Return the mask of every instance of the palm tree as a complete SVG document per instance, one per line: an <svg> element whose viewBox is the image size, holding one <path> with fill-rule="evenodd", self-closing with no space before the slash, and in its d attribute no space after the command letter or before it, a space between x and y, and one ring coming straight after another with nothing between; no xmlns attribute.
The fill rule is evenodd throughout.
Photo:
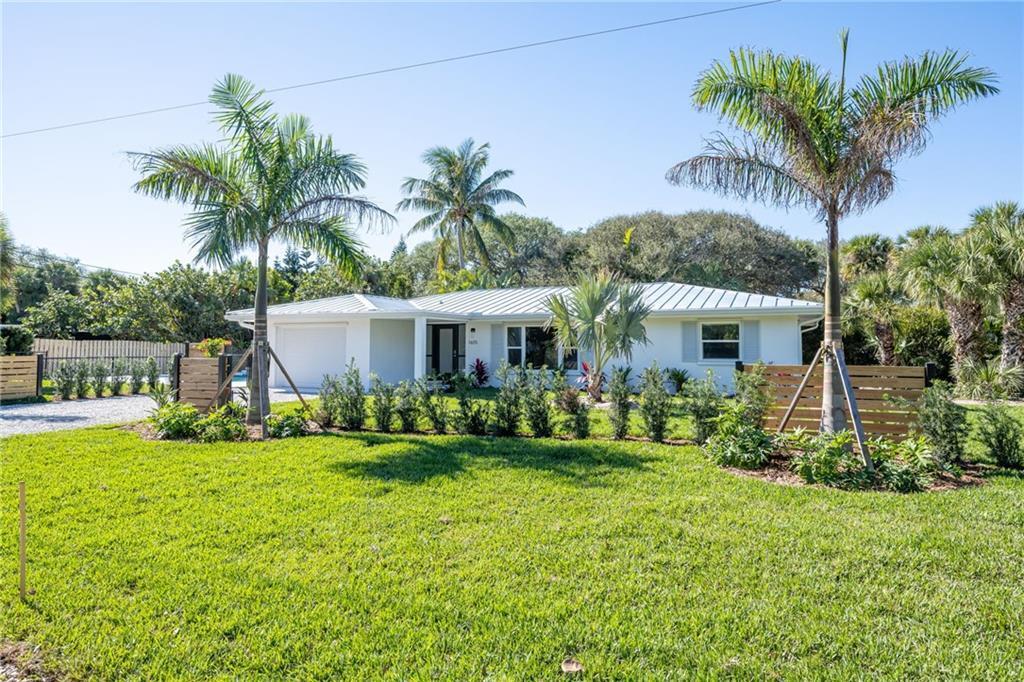
<svg viewBox="0 0 1024 682"><path fill-rule="evenodd" d="M841 245L840 250L841 261L840 274L843 280L850 281L867 274L881 272L888 267L890 254L893 250L894 245L892 239L876 233L870 233L853 237Z"/></svg>
<svg viewBox="0 0 1024 682"><path fill-rule="evenodd" d="M905 304L905 297L901 288L895 280L887 271L871 272L854 281L849 288L844 306L853 314L849 317L864 319L870 326L870 333L875 345L879 364L889 366L896 364L895 322L899 309Z"/></svg>
<svg viewBox="0 0 1024 682"><path fill-rule="evenodd" d="M999 298L1003 319L1003 328L1001 348L1001 365L1003 369L1014 367L1024 367L1024 208L1014 202L999 202L991 206L980 209L973 214L972 237L980 240L980 247L987 258L987 265L984 269Z"/></svg>
<svg viewBox="0 0 1024 682"><path fill-rule="evenodd" d="M7 217L4 213L0 212L0 314L5 313L14 307L16 298L16 283L15 270L16 266L15 249L15 243L9 228Z"/></svg>
<svg viewBox="0 0 1024 682"><path fill-rule="evenodd" d="M894 164L901 158L924 150L931 123L963 103L998 93L991 70L966 65L966 56L950 50L883 64L849 88L846 77L848 31L840 33L842 63L838 79L806 59L744 49L731 51L728 62L717 61L699 77L691 96L698 110L713 110L745 134L742 140L731 140L721 133L709 140L703 153L671 167L666 176L672 184L685 184L788 208L798 205L813 209L826 226L828 249L825 286L824 381L821 429L829 433L846 427L839 370L842 350L839 263L839 222L847 215L862 212L889 197L895 188Z"/></svg>
<svg viewBox="0 0 1024 682"><path fill-rule="evenodd" d="M593 364L588 376L587 391L596 402L600 400L604 367L614 358L619 357L627 361L631 359L633 346L637 344L645 345L649 342L644 323L651 310L642 300L642 288L638 285L622 284L605 273L595 276L582 275L568 293L553 296L548 302L549 318L547 326L554 329L558 339L564 348L576 348L590 354Z"/></svg>
<svg viewBox="0 0 1024 682"><path fill-rule="evenodd" d="M980 280L978 267L982 259L979 241L955 235L942 227L915 230L898 255L896 266L900 278L908 293L922 303L938 307L945 312L949 320L953 345L954 367L981 360L986 302L991 295Z"/></svg>
<svg viewBox="0 0 1024 682"><path fill-rule="evenodd" d="M226 139L224 143L172 147L131 155L136 169L144 176L133 188L144 195L186 203L192 210L185 220L186 236L197 251L196 260L228 266L237 254L253 248L257 253L257 281L254 310L254 358L248 415L249 424L262 424L269 409L267 335L267 252L272 242L296 245L317 252L351 272L359 271L367 259L352 229L352 222L388 222L394 217L356 192L365 186L366 166L353 155L336 151L330 137L314 136L309 119L299 115L277 116L265 94L240 76L229 74L216 84L209 99L216 110L214 117Z"/></svg>
<svg viewBox="0 0 1024 682"><path fill-rule="evenodd" d="M426 179L406 178L400 188L408 196L397 204L397 210L417 210L428 214L413 225L410 232L433 230L439 240L437 264L439 270L443 270L454 238L459 269L465 269L467 242L471 245L482 265L489 268L490 258L480 227L487 224L510 249L515 240L512 230L496 213L494 206L510 201L525 206L521 196L498 186L515 173L511 170L500 169L484 177L489 160L489 143L476 147L473 138L468 138L456 149L437 147L428 149L421 158L430 170Z"/></svg>

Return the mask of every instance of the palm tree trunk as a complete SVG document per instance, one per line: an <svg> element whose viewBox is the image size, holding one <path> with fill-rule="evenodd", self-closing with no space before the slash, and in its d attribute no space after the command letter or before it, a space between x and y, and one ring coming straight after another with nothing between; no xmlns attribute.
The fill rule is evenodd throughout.
<svg viewBox="0 0 1024 682"><path fill-rule="evenodd" d="M267 309L268 303L267 280L268 258L267 245L264 241L258 248L257 284L254 311L254 334L253 339L254 349L252 365L249 380L249 404L247 414L247 423L251 425L259 425L266 431L265 418L269 409L269 390L267 380L269 369L269 355L266 351L267 333Z"/></svg>
<svg viewBox="0 0 1024 682"><path fill-rule="evenodd" d="M954 300L947 303L945 309L950 324L951 334L953 341L953 357L955 366L959 367L967 362L981 360L981 340L983 328L984 316L983 306L980 302L965 300Z"/></svg>
<svg viewBox="0 0 1024 682"><path fill-rule="evenodd" d="M463 240L463 236L465 228L465 224L463 220L459 225L457 232L457 253L460 270L464 270L465 266Z"/></svg>
<svg viewBox="0 0 1024 682"><path fill-rule="evenodd" d="M826 268L825 299L824 343L837 350L842 348L839 265L838 215L835 208L830 208L826 220L828 234L827 243L828 251ZM832 433L844 430L846 426L846 419L844 407L844 397L838 361L835 353L830 351L823 354L824 362L821 417L820 430L825 433Z"/></svg>
<svg viewBox="0 0 1024 682"><path fill-rule="evenodd" d="M875 332L875 336L877 343L877 354L880 364L884 366L891 366L895 364L895 338L892 326L887 322L876 321L874 325Z"/></svg>
<svg viewBox="0 0 1024 682"><path fill-rule="evenodd" d="M1024 279L1013 279L1009 283L1001 301L1004 316L1001 347L1001 369L1006 370L1012 367L1024 367Z"/></svg>

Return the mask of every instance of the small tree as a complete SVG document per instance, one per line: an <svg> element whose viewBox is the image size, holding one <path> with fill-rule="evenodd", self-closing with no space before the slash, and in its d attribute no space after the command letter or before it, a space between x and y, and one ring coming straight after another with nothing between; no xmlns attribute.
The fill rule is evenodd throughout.
<svg viewBox="0 0 1024 682"><path fill-rule="evenodd" d="M149 389L153 389L157 384L159 380L159 367L157 361L154 357L150 356L145 360L144 367L145 367L144 371L146 383Z"/></svg>
<svg viewBox="0 0 1024 682"><path fill-rule="evenodd" d="M449 409L444 397L440 392L439 381L419 381L417 385L420 409L429 422L436 433L441 434L446 433L449 417Z"/></svg>
<svg viewBox="0 0 1024 682"><path fill-rule="evenodd" d="M553 429L551 419L551 406L547 394L547 389L550 379L550 372L543 365L540 369L527 372L522 390L522 394L525 419L535 437L548 437L552 435Z"/></svg>
<svg viewBox="0 0 1024 682"><path fill-rule="evenodd" d="M413 385L406 381L400 382L396 391L396 399L395 412L398 417L400 430L404 433L410 433L416 431L419 414L419 409L417 403L417 395Z"/></svg>
<svg viewBox="0 0 1024 682"><path fill-rule="evenodd" d="M665 372L658 367L657 363L653 363L643 371L641 382L640 413L648 437L654 442L663 443L671 407L671 399L665 385Z"/></svg>
<svg viewBox="0 0 1024 682"><path fill-rule="evenodd" d="M496 374L501 383L494 401L492 412L494 434L501 436L511 436L517 433L521 417L522 405L522 392L525 379L525 373L521 367L512 367L503 358L499 363Z"/></svg>
<svg viewBox="0 0 1024 682"><path fill-rule="evenodd" d="M382 381L378 375L371 373L370 378L371 384L372 410L377 429L384 433L390 433L395 410L396 399L395 394L396 390L393 385Z"/></svg>
<svg viewBox="0 0 1024 682"><path fill-rule="evenodd" d="M630 367L613 367L609 388L611 407L609 414L614 439L619 440L625 438L629 430L629 421L631 409L631 395L629 381Z"/></svg>
<svg viewBox="0 0 1024 682"><path fill-rule="evenodd" d="M694 424L695 440L703 445L714 433L716 428L716 420L721 412L724 400L721 392L716 384L713 370L709 369L704 380L696 381L691 381L686 384L684 407L685 411L693 418Z"/></svg>

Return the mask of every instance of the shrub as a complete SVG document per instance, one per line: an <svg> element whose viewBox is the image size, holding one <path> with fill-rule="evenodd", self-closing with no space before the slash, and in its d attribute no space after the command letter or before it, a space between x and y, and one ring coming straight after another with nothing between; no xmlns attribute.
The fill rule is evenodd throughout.
<svg viewBox="0 0 1024 682"><path fill-rule="evenodd" d="M110 366L106 361L98 360L91 364L90 373L90 384L95 397L99 398L103 397L104 392L108 385L108 379Z"/></svg>
<svg viewBox="0 0 1024 682"><path fill-rule="evenodd" d="M735 390L735 397L739 404L743 407L748 419L759 425L763 423L764 418L771 404L768 381L765 376L765 364L758 362L751 366L750 371L742 371L738 370L734 372Z"/></svg>
<svg viewBox="0 0 1024 682"><path fill-rule="evenodd" d="M654 442L663 442L670 413L671 405L671 399L665 387L665 375L655 362L643 370L641 381L641 390L639 410L647 436Z"/></svg>
<svg viewBox="0 0 1024 682"><path fill-rule="evenodd" d="M706 379L699 381L690 381L685 385L684 398L684 411L694 419L695 440L699 443L703 444L713 435L717 428L715 420L720 413L724 402L723 397L715 382L713 370L708 369Z"/></svg>
<svg viewBox="0 0 1024 682"><path fill-rule="evenodd" d="M388 434L392 429L392 422L395 410L395 396L396 390L394 385L384 382L375 374L371 373L370 377L371 383L371 394L373 398L372 409L375 422L378 430Z"/></svg>
<svg viewBox="0 0 1024 682"><path fill-rule="evenodd" d="M863 461L852 451L853 436L852 432L845 430L832 434L824 433L808 438L794 457L791 464L793 471L809 484L819 483L828 486L853 489L865 487L867 483Z"/></svg>
<svg viewBox="0 0 1024 682"><path fill-rule="evenodd" d="M395 412L398 418L400 431L404 433L408 433L416 431L419 416L416 393L412 385L407 381L401 381L398 386L395 395Z"/></svg>
<svg viewBox="0 0 1024 682"><path fill-rule="evenodd" d="M28 328L21 326L5 326L0 331L0 355L11 354L28 354L32 352L34 343L35 336Z"/></svg>
<svg viewBox="0 0 1024 682"><path fill-rule="evenodd" d="M881 438L872 439L868 444L879 481L891 491L904 493L921 491L933 481L933 474L943 468L943 464L928 440L923 435L898 442Z"/></svg>
<svg viewBox="0 0 1024 682"><path fill-rule="evenodd" d="M150 356L144 361L144 373L147 386L151 389L159 383L159 367L157 361L154 357Z"/></svg>
<svg viewBox="0 0 1024 682"><path fill-rule="evenodd" d="M521 417L522 403L522 393L525 376L524 370L520 367L516 368L510 366L503 358L499 363L496 374L501 383L494 400L492 409L494 433L499 436L511 436L517 433Z"/></svg>
<svg viewBox="0 0 1024 682"><path fill-rule="evenodd" d="M456 391L457 407L453 419L456 432L463 435L486 435L490 414L489 406L484 402L471 400L468 382L460 382L455 385Z"/></svg>
<svg viewBox="0 0 1024 682"><path fill-rule="evenodd" d="M715 434L708 439L705 450L710 459L718 465L749 469L756 469L764 466L768 461L773 448L773 439L758 423L749 419L745 406L739 403L734 403L726 406L722 413L715 419L717 429Z"/></svg>
<svg viewBox="0 0 1024 682"><path fill-rule="evenodd" d="M489 373L487 365L484 361L479 358L475 358L471 371L474 387L479 388L486 386L489 380Z"/></svg>
<svg viewBox="0 0 1024 682"><path fill-rule="evenodd" d="M563 427L577 439L586 439L589 435L590 430L589 413L589 405L583 397L579 389L569 384L564 372L560 371L555 374L553 385L555 397L555 404L558 410L567 416Z"/></svg>
<svg viewBox="0 0 1024 682"><path fill-rule="evenodd" d="M328 427L333 426L336 422L336 417L339 413L341 409L342 395L341 384L337 377L329 375L325 375L322 381L319 393L320 408L319 409L318 420L323 426Z"/></svg>
<svg viewBox="0 0 1024 682"><path fill-rule="evenodd" d="M1015 469L1024 468L1024 427L1014 417L1007 406L991 403L984 406L977 431L978 437L988 454L999 466Z"/></svg>
<svg viewBox="0 0 1024 682"><path fill-rule="evenodd" d="M629 384L629 376L631 369L627 367L614 367L611 372L611 380L609 386L609 397L611 404L609 419L611 423L613 439L621 440L628 434L631 405L631 394Z"/></svg>
<svg viewBox="0 0 1024 682"><path fill-rule="evenodd" d="M157 408L161 407L171 402L174 396L172 391L169 385L161 383L157 383L150 388L147 394L149 398L153 400Z"/></svg>
<svg viewBox="0 0 1024 682"><path fill-rule="evenodd" d="M145 381L146 369L145 362L137 360L130 362L129 371L128 382L130 393L133 395L139 394Z"/></svg>
<svg viewBox="0 0 1024 682"><path fill-rule="evenodd" d="M439 434L446 433L449 415L447 402L440 391L439 384L435 379L430 381L421 381L417 383L419 402L421 411L430 423L432 429Z"/></svg>
<svg viewBox="0 0 1024 682"><path fill-rule="evenodd" d="M353 359L341 377L325 377L320 390L321 405L325 424L338 424L342 429L353 430L362 429L366 418L365 394L359 371Z"/></svg>
<svg viewBox="0 0 1024 682"><path fill-rule="evenodd" d="M917 417L917 427L935 450L936 455L945 463L956 463L962 461L969 430L966 408L954 402L952 385L944 381L936 381L930 386L925 388L916 405Z"/></svg>
<svg viewBox="0 0 1024 682"><path fill-rule="evenodd" d="M128 376L129 368L126 360L120 358L113 361L109 385L113 396L121 395L128 381Z"/></svg>
<svg viewBox="0 0 1024 682"><path fill-rule="evenodd" d="M666 371L666 375L668 379L672 384L676 394L682 394L685 385L689 379L689 373L687 370L679 368L671 368Z"/></svg>
<svg viewBox="0 0 1024 682"><path fill-rule="evenodd" d="M218 338L206 338L196 344L196 349L206 357L216 357L220 355L226 346L230 343L230 339Z"/></svg>
<svg viewBox="0 0 1024 682"><path fill-rule="evenodd" d="M168 439L186 439L195 437L197 424L200 419L200 415L194 406L187 403L169 402L155 409L149 419L156 429L159 438Z"/></svg>
<svg viewBox="0 0 1024 682"><path fill-rule="evenodd" d="M521 390L523 415L529 428L535 437L550 437L553 432L550 403L547 393L547 388L550 381L550 372L544 366L540 368L526 373L523 377L523 384Z"/></svg>
<svg viewBox="0 0 1024 682"><path fill-rule="evenodd" d="M1024 368L1014 365L1002 367L998 358L994 358L986 362L969 360L958 367L955 372L957 382L956 393L962 398L977 400L992 400L1003 399L1017 395L1024 385Z"/></svg>
<svg viewBox="0 0 1024 682"><path fill-rule="evenodd" d="M71 362L63 361L54 366L50 374L50 378L53 382L57 392L63 400L69 400L74 393L75 387L76 372L75 367Z"/></svg>
<svg viewBox="0 0 1024 682"><path fill-rule="evenodd" d="M74 364L74 389L75 393L78 398L86 398L88 392L90 387L91 377L91 364L87 362L81 361Z"/></svg>
<svg viewBox="0 0 1024 682"><path fill-rule="evenodd" d="M236 441L245 439L248 434L244 421L245 409L238 403L231 402L210 411L207 415L199 419L195 425L195 436L198 441L206 443L225 441Z"/></svg>
<svg viewBox="0 0 1024 682"><path fill-rule="evenodd" d="M266 416L266 422L269 436L273 438L299 437L309 433L308 423L309 415L305 409L299 408L286 413L272 413Z"/></svg>
<svg viewBox="0 0 1024 682"><path fill-rule="evenodd" d="M586 387L591 386L591 375L596 369L584 361L580 363L580 372L579 382L581 386ZM598 376L597 387L598 392L603 393L606 382L606 376L602 373Z"/></svg>

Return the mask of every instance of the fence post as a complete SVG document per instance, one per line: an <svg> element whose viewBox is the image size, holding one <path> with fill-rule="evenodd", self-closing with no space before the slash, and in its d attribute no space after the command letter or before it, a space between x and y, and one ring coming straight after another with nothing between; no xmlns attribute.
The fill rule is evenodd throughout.
<svg viewBox="0 0 1024 682"><path fill-rule="evenodd" d="M175 353L172 357L172 361L169 373L169 380L171 391L171 396L173 401L177 401L180 384L180 362L182 357L180 353Z"/></svg>
<svg viewBox="0 0 1024 682"><path fill-rule="evenodd" d="M45 353L36 353L36 396L38 397L42 395L42 388L44 375L45 359Z"/></svg>
<svg viewBox="0 0 1024 682"><path fill-rule="evenodd" d="M228 372L228 364L227 360L229 356L222 352L217 358L217 378L218 384L222 383L226 377ZM225 398L225 392L220 393L217 397L217 405L223 405L228 402ZM230 396L230 387L227 387L226 392Z"/></svg>
<svg viewBox="0 0 1024 682"><path fill-rule="evenodd" d="M932 362L926 362L924 366L925 372L925 386L930 387L937 376L938 370L936 363Z"/></svg>
<svg viewBox="0 0 1024 682"><path fill-rule="evenodd" d="M742 373L744 370L744 362L741 360L737 360L735 363L735 371Z"/></svg>

